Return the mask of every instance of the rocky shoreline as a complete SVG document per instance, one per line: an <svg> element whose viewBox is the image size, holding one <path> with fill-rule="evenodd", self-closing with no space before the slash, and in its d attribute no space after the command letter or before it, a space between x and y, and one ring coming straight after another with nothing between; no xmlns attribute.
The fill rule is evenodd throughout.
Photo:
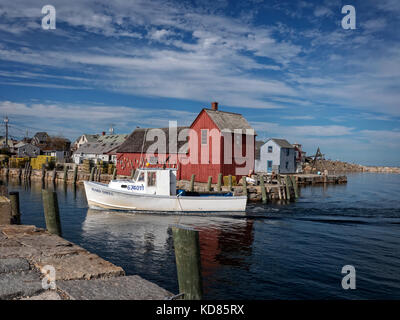
<svg viewBox="0 0 400 320"><path fill-rule="evenodd" d="M323 172L327 169L329 174L343 173L356 172L363 172L384 173L395 173L400 174L400 167L374 166L367 166L339 161L325 160L318 160L315 167L319 171ZM311 173L312 167L310 163L303 164L303 173Z"/></svg>

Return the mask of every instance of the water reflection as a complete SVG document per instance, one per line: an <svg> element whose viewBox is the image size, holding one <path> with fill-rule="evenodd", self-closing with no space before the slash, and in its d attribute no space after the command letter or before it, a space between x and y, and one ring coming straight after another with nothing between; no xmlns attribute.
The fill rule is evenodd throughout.
<svg viewBox="0 0 400 320"><path fill-rule="evenodd" d="M141 254L149 256L156 255L158 259L165 261L174 254L172 246L173 241L172 237L171 226L177 224L191 227L199 231L199 237L203 277L207 278L211 277L223 266L229 266L249 270L249 263L245 258L251 256L253 239L253 220L223 217L185 216L161 215L154 214L102 211L89 209L82 227L85 236L91 239L101 237L107 243L111 245L117 241L121 247L117 249L123 251L131 249L134 256Z"/></svg>

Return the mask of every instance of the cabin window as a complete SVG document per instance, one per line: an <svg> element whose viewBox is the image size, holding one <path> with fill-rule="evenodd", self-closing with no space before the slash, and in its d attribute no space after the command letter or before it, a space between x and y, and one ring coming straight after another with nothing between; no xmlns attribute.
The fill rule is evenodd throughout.
<svg viewBox="0 0 400 320"><path fill-rule="evenodd" d="M203 145L207 145L208 143L208 130L206 129L202 129L201 132L201 144Z"/></svg>
<svg viewBox="0 0 400 320"><path fill-rule="evenodd" d="M268 153L272 153L273 151L273 147L272 146L268 146Z"/></svg>
<svg viewBox="0 0 400 320"><path fill-rule="evenodd" d="M147 174L147 185L150 186L155 186L156 184L156 172L150 171Z"/></svg>
<svg viewBox="0 0 400 320"><path fill-rule="evenodd" d="M144 172L141 172L137 181L141 182L145 182L144 181L145 176L144 178Z"/></svg>

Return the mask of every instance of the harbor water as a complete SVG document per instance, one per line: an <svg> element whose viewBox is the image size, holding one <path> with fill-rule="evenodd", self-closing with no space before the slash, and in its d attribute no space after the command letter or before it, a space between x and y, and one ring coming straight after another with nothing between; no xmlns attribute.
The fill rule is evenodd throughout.
<svg viewBox="0 0 400 320"><path fill-rule="evenodd" d="M63 237L108 260L124 269L128 275L137 274L177 294L178 288L171 225L180 224L194 227L199 230L204 294L204 299L400 299L400 175L361 173L348 175L348 183L343 185L311 186L301 188L301 196L298 201L287 204L249 204L246 217L218 217L162 215L88 210L83 186L64 186L63 182L56 185L61 217ZM45 228L41 194L42 183L33 182L29 185L9 180L8 191L19 191L23 224L31 224ZM342 285L342 268L346 265L353 265L356 271L356 289L343 290Z"/></svg>

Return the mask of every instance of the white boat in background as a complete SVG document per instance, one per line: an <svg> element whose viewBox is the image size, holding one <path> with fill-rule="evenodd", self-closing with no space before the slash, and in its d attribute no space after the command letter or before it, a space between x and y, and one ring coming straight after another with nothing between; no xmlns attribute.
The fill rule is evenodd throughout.
<svg viewBox="0 0 400 320"><path fill-rule="evenodd" d="M84 186L89 207L95 209L106 209L129 210L167 212L244 212L246 208L247 196L235 196L231 193L223 194L199 194L195 195L187 193L183 190L176 190L176 169L170 168L163 169L159 168L144 168L137 169L132 180L112 180L109 184L105 184L97 182L84 181Z"/></svg>

